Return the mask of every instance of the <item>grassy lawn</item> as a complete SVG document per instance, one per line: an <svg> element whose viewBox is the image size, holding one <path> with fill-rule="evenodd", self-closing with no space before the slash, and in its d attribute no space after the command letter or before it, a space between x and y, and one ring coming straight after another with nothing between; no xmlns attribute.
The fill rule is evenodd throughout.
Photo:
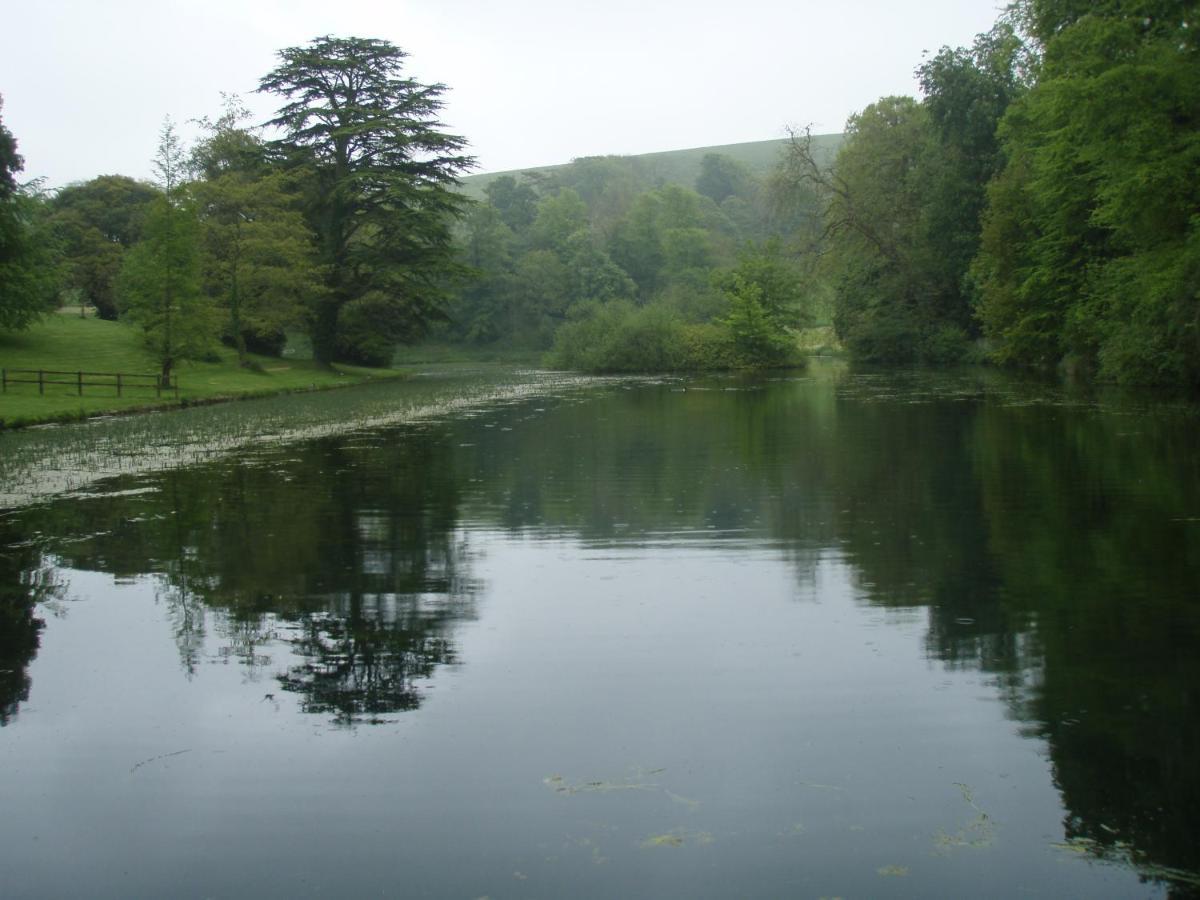
<svg viewBox="0 0 1200 900"><path fill-rule="evenodd" d="M85 387L81 398L75 385L46 386L45 394L39 394L37 384L12 384L0 397L0 428L76 418L94 414L149 407L164 407L229 398L345 386L374 379L402 375L398 370L337 366L333 370L323 369L306 359L250 356L262 371L240 368L233 349L219 348L220 362L185 362L176 371L180 389L178 402L172 395L157 399L152 388L127 388L119 399L111 387ZM21 333L0 332L0 368L136 373L154 373L159 368L143 345L141 331L132 325L64 314L51 316Z"/></svg>

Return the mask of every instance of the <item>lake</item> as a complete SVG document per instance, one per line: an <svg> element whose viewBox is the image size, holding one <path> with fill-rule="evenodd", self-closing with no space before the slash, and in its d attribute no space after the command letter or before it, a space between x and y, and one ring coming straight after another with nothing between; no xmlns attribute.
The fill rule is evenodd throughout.
<svg viewBox="0 0 1200 900"><path fill-rule="evenodd" d="M989 371L872 373L829 364L774 378L590 378L506 369L436 369L403 383L0 435L0 892L6 896L807 897L1188 897L1200 892L1200 415L1189 405L1019 381Z"/></svg>

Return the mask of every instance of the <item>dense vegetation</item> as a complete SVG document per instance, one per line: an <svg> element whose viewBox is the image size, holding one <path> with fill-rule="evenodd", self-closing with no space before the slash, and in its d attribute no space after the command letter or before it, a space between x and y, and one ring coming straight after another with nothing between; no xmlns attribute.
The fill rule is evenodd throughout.
<svg viewBox="0 0 1200 900"><path fill-rule="evenodd" d="M836 331L855 356L872 360L941 362L975 354L1003 363L1037 367L1064 366L1108 380L1200 387L1200 186L1195 177L1200 157L1200 70L1195 2L1018 0L972 48L944 49L918 69L924 100L887 96L850 119L844 145L832 169L822 168L801 136L794 140L785 164L787 178L816 188L826 200L824 271L834 291Z"/></svg>
<svg viewBox="0 0 1200 900"><path fill-rule="evenodd" d="M164 380L183 359L217 359L218 340L234 347L243 365L254 365L248 353L282 353L286 328L307 330L316 360L325 366L337 360L387 366L397 341L419 335L441 312L449 279L458 269L450 238L451 224L465 201L455 179L471 162L459 152L465 141L438 129L443 86L423 84L403 74L404 51L381 40L323 37L306 46L281 50L279 66L263 78L259 89L283 98L270 142L244 123L248 115L234 97L216 122L205 122L205 137L186 151L168 118L154 158L155 184L144 184L119 175L102 176L47 197L14 181L22 165L13 136L0 126L0 329L19 330L60 303L94 308L99 317L137 322Z"/></svg>
<svg viewBox="0 0 1200 900"><path fill-rule="evenodd" d="M1200 58L1195 4L1152 0L1016 0L970 48L943 48L917 67L923 97L885 97L849 118L843 140L795 132L771 165L762 164L764 143L745 159L723 152L579 159L565 166L482 177L463 188L457 180L470 166L462 138L441 133L436 117L443 89L402 76L404 52L384 41L328 38L285 51L260 88L283 97L273 142L261 139L234 101L189 155L166 127L159 150L157 186L106 175L46 198L14 181L21 164L12 135L0 128L0 328L20 329L63 298L87 302L103 317L140 321L166 375L180 358L204 354L217 334L239 351L280 352L288 327L307 330L317 360L387 364L397 345L433 332L441 340L477 348L546 352L553 364L596 370L757 367L794 364L804 327L829 324L854 358L879 362L944 364L966 359L1074 371L1109 380L1200 388Z"/></svg>
<svg viewBox="0 0 1200 900"><path fill-rule="evenodd" d="M1070 370L1113 381L1200 387L1200 73L1195 2L1018 0L970 48L944 48L917 67L923 98L885 97L850 118L840 150L830 165L827 147L804 132L794 133L774 171L761 179L728 157L710 155L692 183L660 185L639 181L637 160L596 159L486 182L484 204L473 210L460 239L465 260L484 274L458 297L450 335L464 341L553 345L557 363L595 369L772 365L793 359L796 328L831 316L838 339L855 358L876 362L944 364L966 359ZM787 284L785 300L759 280L769 259L773 284Z"/></svg>
<svg viewBox="0 0 1200 900"><path fill-rule="evenodd" d="M821 213L814 194L788 206L776 202L767 179L730 155L714 152L703 154L691 185L660 182L658 169L643 158L589 157L549 170L491 177L460 226L461 258L478 276L457 295L442 337L478 345L500 344L547 350L556 365L602 371L724 368L791 364L797 359L791 331L812 321L819 292L803 260L786 251L784 240L819 221Z"/></svg>

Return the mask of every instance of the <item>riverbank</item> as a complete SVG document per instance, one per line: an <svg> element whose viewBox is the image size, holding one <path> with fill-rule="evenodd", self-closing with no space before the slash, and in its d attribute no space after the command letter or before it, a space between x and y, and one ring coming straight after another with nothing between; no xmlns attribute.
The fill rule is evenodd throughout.
<svg viewBox="0 0 1200 900"><path fill-rule="evenodd" d="M211 361L182 363L178 369L179 396L156 397L153 388L127 388L119 398L112 387L84 386L82 396L76 384L47 385L41 394L36 384L9 384L0 398L0 430L85 419L96 415L123 414L213 403L285 393L332 389L384 379L403 377L404 371L339 365L327 370L308 359L248 356L254 368L239 367L234 350L219 346ZM65 315L52 316L21 333L0 333L0 367L7 369L139 373L154 373L158 367L143 345L140 330L129 324Z"/></svg>

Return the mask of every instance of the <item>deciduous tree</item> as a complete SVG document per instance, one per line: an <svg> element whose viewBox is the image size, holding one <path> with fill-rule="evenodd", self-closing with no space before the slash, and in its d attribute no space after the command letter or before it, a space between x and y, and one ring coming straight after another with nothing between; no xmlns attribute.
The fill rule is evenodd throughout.
<svg viewBox="0 0 1200 900"><path fill-rule="evenodd" d="M61 190L51 203L53 226L63 245L65 286L81 291L83 301L93 306L101 318L112 320L119 316L115 284L125 253L140 240L143 223L150 205L159 194L154 186L122 175L104 175L83 183L69 185Z"/></svg>
<svg viewBox="0 0 1200 900"><path fill-rule="evenodd" d="M160 367L161 377L165 385L179 361L201 355L211 347L215 336L215 320L210 305L200 289L200 229L193 205L182 190L183 152L173 125L169 120L163 126L154 165L159 177L162 194L153 202L144 227L144 238L126 255L119 279L119 292L130 317L142 326L149 347Z"/></svg>
<svg viewBox="0 0 1200 900"><path fill-rule="evenodd" d="M268 163L263 142L239 124L249 116L236 98L228 98L226 112L215 122L204 122L208 134L192 152L193 169L204 176L190 187L200 219L203 238L204 288L215 304L225 312L224 338L236 348L240 365L246 365L247 350L280 353L283 348L286 327L303 322L304 305L319 297L323 289L315 262L312 235L298 207L290 174Z"/></svg>
<svg viewBox="0 0 1200 900"><path fill-rule="evenodd" d="M23 160L17 152L17 141L0 120L0 328L14 330L25 328L53 306L56 291L55 262L50 239L38 206L41 201L35 191L19 185L15 176L23 167Z"/></svg>

